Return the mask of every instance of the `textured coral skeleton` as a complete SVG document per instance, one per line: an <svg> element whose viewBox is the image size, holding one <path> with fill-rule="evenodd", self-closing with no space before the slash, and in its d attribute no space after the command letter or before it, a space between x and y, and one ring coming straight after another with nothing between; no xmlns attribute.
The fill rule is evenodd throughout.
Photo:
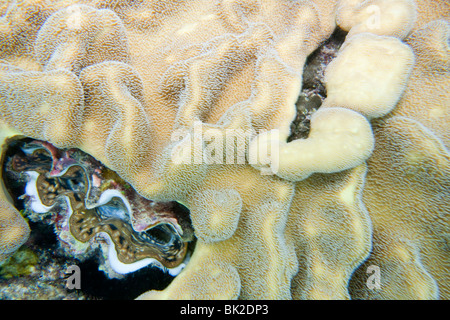
<svg viewBox="0 0 450 320"><path fill-rule="evenodd" d="M0 3L0 137L2 166L9 143L22 136L46 142L61 150L78 149L94 158L150 201L176 201L188 207L197 243L184 268L165 290L142 292L139 299L450 299L450 191L449 122L450 4L444 1L380 0L303 0L141 1L71 0L49 1L17 0ZM302 92L304 66L311 54L332 35L337 27L346 32L345 40L325 70L322 81L327 93L311 112L308 135L290 140L292 124L296 116L296 104ZM199 125L204 131L223 135L231 130L250 130L254 134L244 148L247 152L266 145L276 146L277 160L269 154L258 154L256 162L239 164L173 162L174 150L188 150L187 157L198 151L190 146L200 144L200 153L212 142L197 134ZM29 238L29 226L16 208L3 178L0 190L0 261L6 260ZM366 285L368 267L375 265L381 270L381 289L372 290ZM188 132L187 139L173 139L172 132Z"/></svg>

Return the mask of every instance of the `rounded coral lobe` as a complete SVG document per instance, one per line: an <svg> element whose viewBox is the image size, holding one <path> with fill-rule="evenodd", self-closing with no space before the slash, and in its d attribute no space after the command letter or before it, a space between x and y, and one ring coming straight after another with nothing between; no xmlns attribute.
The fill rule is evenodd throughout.
<svg viewBox="0 0 450 320"><path fill-rule="evenodd" d="M18 208L22 208L31 221L44 221L54 225L59 240L65 251L73 255L81 255L91 251L100 244L107 264L104 268L110 275L130 273L148 265L157 266L175 275L184 267L184 261L188 252L188 243L194 239L188 209L176 202L155 202L141 196L114 172L89 155L77 149L59 149L47 142L27 138L22 139L11 139L6 150L2 169L6 187Z"/></svg>

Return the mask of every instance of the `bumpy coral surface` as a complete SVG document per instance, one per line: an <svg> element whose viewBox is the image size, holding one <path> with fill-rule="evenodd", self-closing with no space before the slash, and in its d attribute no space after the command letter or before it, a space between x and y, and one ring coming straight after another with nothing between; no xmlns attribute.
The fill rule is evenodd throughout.
<svg viewBox="0 0 450 320"><path fill-rule="evenodd" d="M0 3L0 138L2 167L7 158L8 143L22 137L38 140L60 150L76 149L88 154L117 176L115 184L130 185L140 196L152 201L177 201L188 208L196 243L183 268L166 289L141 292L140 299L446 299L450 298L450 226L449 89L449 2L400 0L312 0L132 1L80 0L42 1L20 0ZM8 259L27 240L30 230L11 197L5 177L0 177L0 261ZM335 33L336 28L345 33L344 43L332 52L321 51L329 58L318 82L324 85L319 101L308 112L295 108L304 85L303 72L311 54ZM109 241L109 258L126 267L126 253ZM306 113L302 136L291 131L291 125L301 111ZM39 192L25 194L43 205ZM92 187L99 183L88 167ZM134 224L128 239L142 230ZM81 235L74 231L66 235L80 239ZM55 157L51 171L56 170L59 157ZM138 213L144 222L153 216ZM131 204L128 210L133 217L135 207ZM93 212L88 218L100 223ZM23 149L34 157L36 150ZM111 235L118 224L107 229ZM64 214L75 215L72 207ZM140 241L132 247L139 251Z"/></svg>

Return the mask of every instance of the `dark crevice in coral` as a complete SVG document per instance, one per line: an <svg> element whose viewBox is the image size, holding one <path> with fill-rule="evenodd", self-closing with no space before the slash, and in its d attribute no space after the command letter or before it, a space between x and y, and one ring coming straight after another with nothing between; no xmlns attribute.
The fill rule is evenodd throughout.
<svg viewBox="0 0 450 320"><path fill-rule="evenodd" d="M326 97L326 89L324 83L324 78L325 70L328 65L336 56L345 39L347 33L339 28L336 28L332 35L312 53L308 57L304 66L302 90L296 103L297 114L291 125L291 134L288 138L288 142L298 139L304 139L308 137L310 129L310 119L312 114L319 108Z"/></svg>
<svg viewBox="0 0 450 320"><path fill-rule="evenodd" d="M336 57L338 52L346 38L347 33L340 28L336 28L332 35L312 53L308 57L304 67L302 91L305 95L310 96L314 94L319 95L323 100L326 96L326 89L324 83L324 78L325 70L329 63Z"/></svg>

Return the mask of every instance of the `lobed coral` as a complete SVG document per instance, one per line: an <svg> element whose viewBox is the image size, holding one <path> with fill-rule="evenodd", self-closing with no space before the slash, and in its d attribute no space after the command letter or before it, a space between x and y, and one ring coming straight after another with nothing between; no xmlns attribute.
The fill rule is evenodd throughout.
<svg viewBox="0 0 450 320"><path fill-rule="evenodd" d="M197 243L185 267L165 290L144 292L138 298L231 299L346 299L350 298L413 299L449 298L448 198L450 194L448 141L449 23L444 19L449 7L436 1L387 0L281 1L234 0L214 1L22 1L1 4L0 32L4 40L0 44L0 137L3 164L10 136L24 136L50 143L58 149L76 148L94 157L132 186L143 197L157 201L181 201L189 210ZM303 137L291 140L291 124L296 117L296 102L302 91L303 71L310 55L332 35L337 26L348 33L334 60L326 67L323 83L327 92L318 111L312 111L309 132ZM4 260L24 243L30 230L10 199L3 178L0 190L0 260ZM368 267L375 266L381 270L381 287L374 289L366 285Z"/></svg>

